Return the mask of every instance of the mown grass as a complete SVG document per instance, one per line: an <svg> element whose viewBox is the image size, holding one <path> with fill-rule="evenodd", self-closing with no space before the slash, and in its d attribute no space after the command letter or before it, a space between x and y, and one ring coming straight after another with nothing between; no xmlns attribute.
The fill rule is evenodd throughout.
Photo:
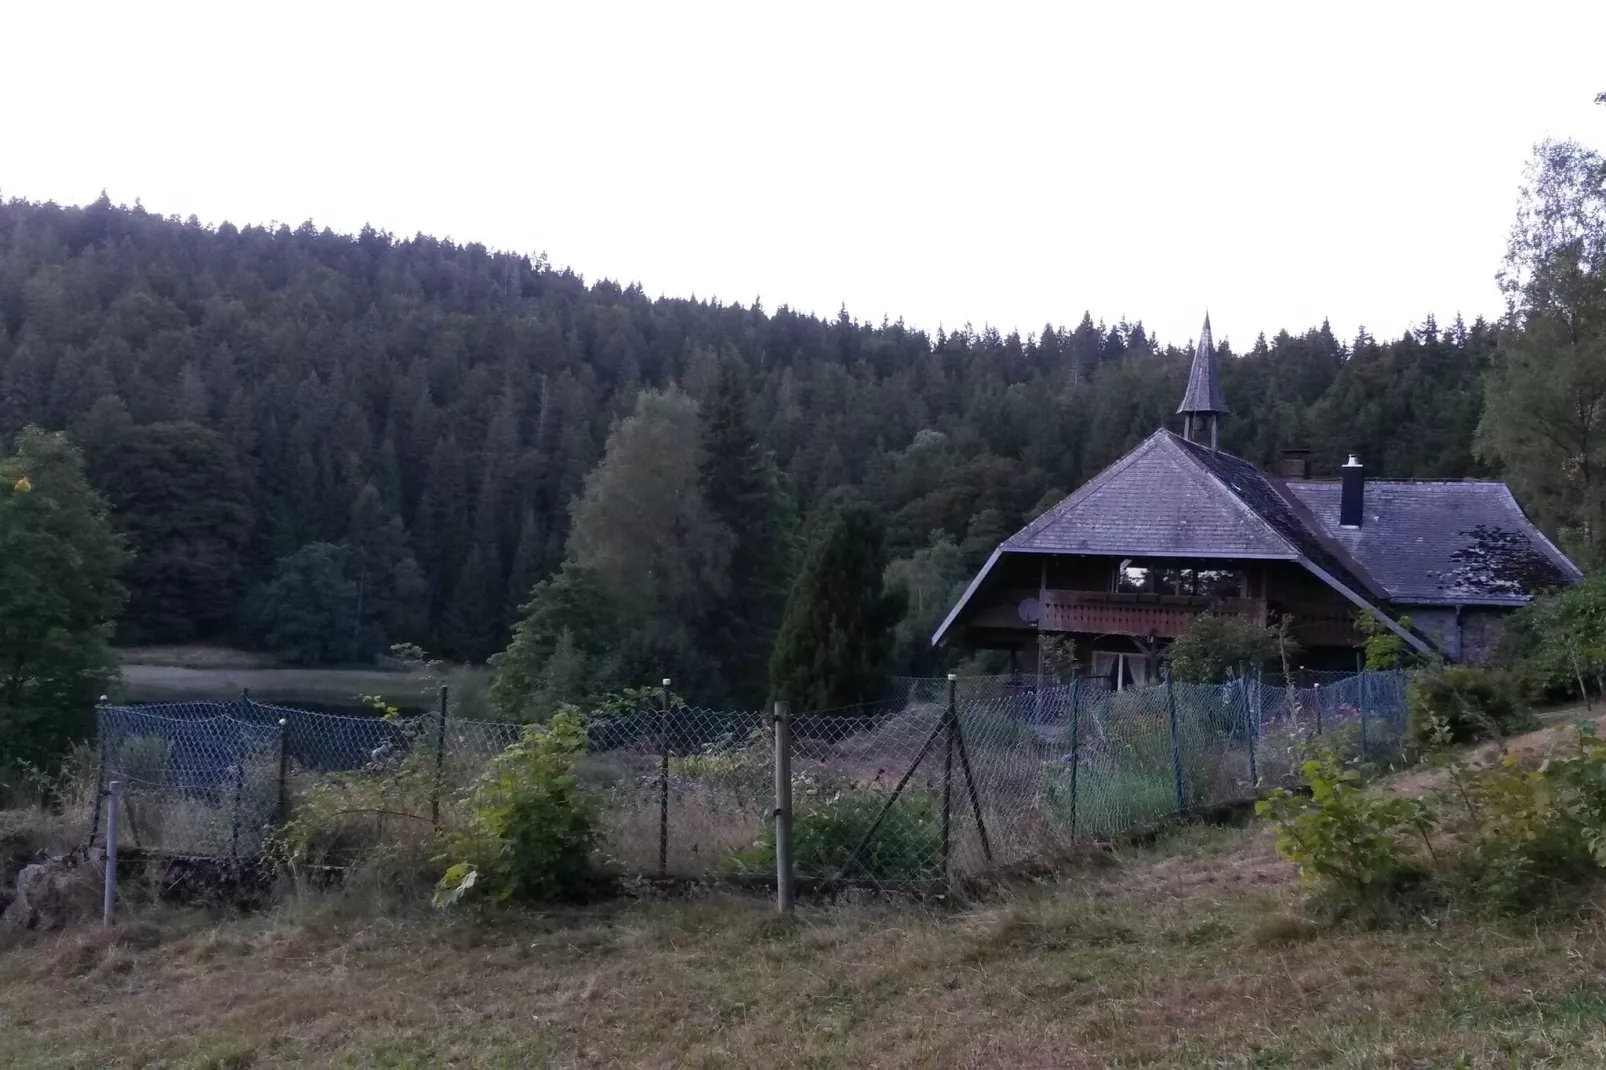
<svg viewBox="0 0 1606 1070"><path fill-rule="evenodd" d="M1022 1067L1594 1067L1606 1064L1606 919L1593 912L1539 925L1454 918L1375 929L1311 921L1288 867L1273 856L1264 830L1198 830L995 902L965 907L899 904L813 905L782 922L762 902L714 895L691 900L621 902L582 910L443 920L423 914L376 916L354 895L307 896L266 915L218 919L192 911L146 910L112 933L91 929L31 937L0 958L0 1066L355 1067L507 1066Z"/></svg>

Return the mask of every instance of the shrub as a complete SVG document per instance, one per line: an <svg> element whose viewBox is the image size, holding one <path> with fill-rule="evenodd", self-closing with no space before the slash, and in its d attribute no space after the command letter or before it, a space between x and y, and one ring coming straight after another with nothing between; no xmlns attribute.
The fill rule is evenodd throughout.
<svg viewBox="0 0 1606 1070"><path fill-rule="evenodd" d="M1292 645L1278 629L1262 626L1236 614L1215 614L1207 612L1196 617L1186 633L1175 640L1165 653L1175 680L1187 683L1207 684L1222 683L1247 669L1259 668L1292 651Z"/></svg>
<svg viewBox="0 0 1606 1070"><path fill-rule="evenodd" d="M1420 672L1412 679L1407 698L1411 737L1419 744L1430 746L1460 743L1503 736L1532 727L1535 723L1523 700L1521 687L1510 673L1461 665L1440 665Z"/></svg>
<svg viewBox="0 0 1606 1070"><path fill-rule="evenodd" d="M1323 751L1302 764L1301 780L1310 790L1309 797L1277 788L1255 806L1257 814L1270 817L1277 825L1277 851L1299 867L1302 879L1349 902L1377 902L1413 883L1423 874L1406 843L1413 833L1426 843L1433 815L1421 800L1397 797L1363 786L1358 769L1347 767L1330 751Z"/></svg>
<svg viewBox="0 0 1606 1070"><path fill-rule="evenodd" d="M467 826L453 839L448 856L458 859L442 876L436 899L440 906L449 906L467 895L497 901L557 901L583 898L596 889L595 857L599 839L598 804L576 782L576 768L587 746L584 722L578 714L566 711L554 715L545 725L527 725L521 739L496 756L473 786L467 802Z"/></svg>
<svg viewBox="0 0 1606 1070"><path fill-rule="evenodd" d="M942 878L940 814L936 800L930 792L906 790L889 812L845 876L881 880L928 880ZM796 806L793 819L793 851L795 872L807 876L834 877L841 871L885 806L889 795L884 792L851 788L820 801ZM736 857L738 868L772 872L775 862L774 821L768 821L760 844Z"/></svg>
<svg viewBox="0 0 1606 1070"><path fill-rule="evenodd" d="M1467 818L1463 847L1455 861L1453 875L1476 904L1506 912L1528 911L1545 904L1561 888L1594 877L1606 863L1606 742L1597 738L1592 723L1579 727L1576 754L1551 758L1532 770L1523 768L1517 755L1507 755L1494 765L1475 769L1452 767L1450 773L1455 789L1450 798L1459 802Z"/></svg>

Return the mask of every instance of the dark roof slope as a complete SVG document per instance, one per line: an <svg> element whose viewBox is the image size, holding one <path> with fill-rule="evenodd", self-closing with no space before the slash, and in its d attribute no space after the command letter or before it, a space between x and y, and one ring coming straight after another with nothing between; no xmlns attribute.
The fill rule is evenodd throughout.
<svg viewBox="0 0 1606 1070"><path fill-rule="evenodd" d="M1582 574L1528 519L1504 483L1370 480L1365 483L1363 522L1359 528L1343 528L1338 523L1340 488L1338 482L1288 481L1286 490L1309 510L1313 525L1363 567L1393 601L1408 604L1522 604L1536 591L1582 580Z"/></svg>
<svg viewBox="0 0 1606 1070"><path fill-rule="evenodd" d="M1286 497L1262 471L1250 463L1233 455L1217 451L1172 435L1175 441L1192 460L1227 485L1237 497L1299 553L1317 567L1359 594L1381 595L1381 590L1340 546L1325 538L1319 528L1311 524L1298 502Z"/></svg>

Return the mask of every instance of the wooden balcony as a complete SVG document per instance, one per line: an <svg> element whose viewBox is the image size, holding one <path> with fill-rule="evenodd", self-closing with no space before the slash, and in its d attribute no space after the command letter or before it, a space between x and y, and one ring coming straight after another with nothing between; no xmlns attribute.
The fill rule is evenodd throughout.
<svg viewBox="0 0 1606 1070"><path fill-rule="evenodd" d="M1018 629L1034 627L1020 616L1020 604L1028 598L1041 602L1041 631L1067 633L1118 634L1172 638L1186 633L1195 617L1208 610L1219 614L1239 614L1263 625L1266 621L1266 603L1259 599L1219 599L1201 596L1137 594L1052 590L1012 592L1004 604L996 603L976 615L972 623L981 627Z"/></svg>

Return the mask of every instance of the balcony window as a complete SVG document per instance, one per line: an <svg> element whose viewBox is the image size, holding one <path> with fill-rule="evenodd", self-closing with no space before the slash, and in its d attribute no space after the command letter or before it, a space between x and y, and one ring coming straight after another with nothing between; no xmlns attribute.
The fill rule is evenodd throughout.
<svg viewBox="0 0 1606 1070"><path fill-rule="evenodd" d="M1137 594L1154 592L1154 571L1146 567L1133 565L1124 561L1117 571L1117 592Z"/></svg>

